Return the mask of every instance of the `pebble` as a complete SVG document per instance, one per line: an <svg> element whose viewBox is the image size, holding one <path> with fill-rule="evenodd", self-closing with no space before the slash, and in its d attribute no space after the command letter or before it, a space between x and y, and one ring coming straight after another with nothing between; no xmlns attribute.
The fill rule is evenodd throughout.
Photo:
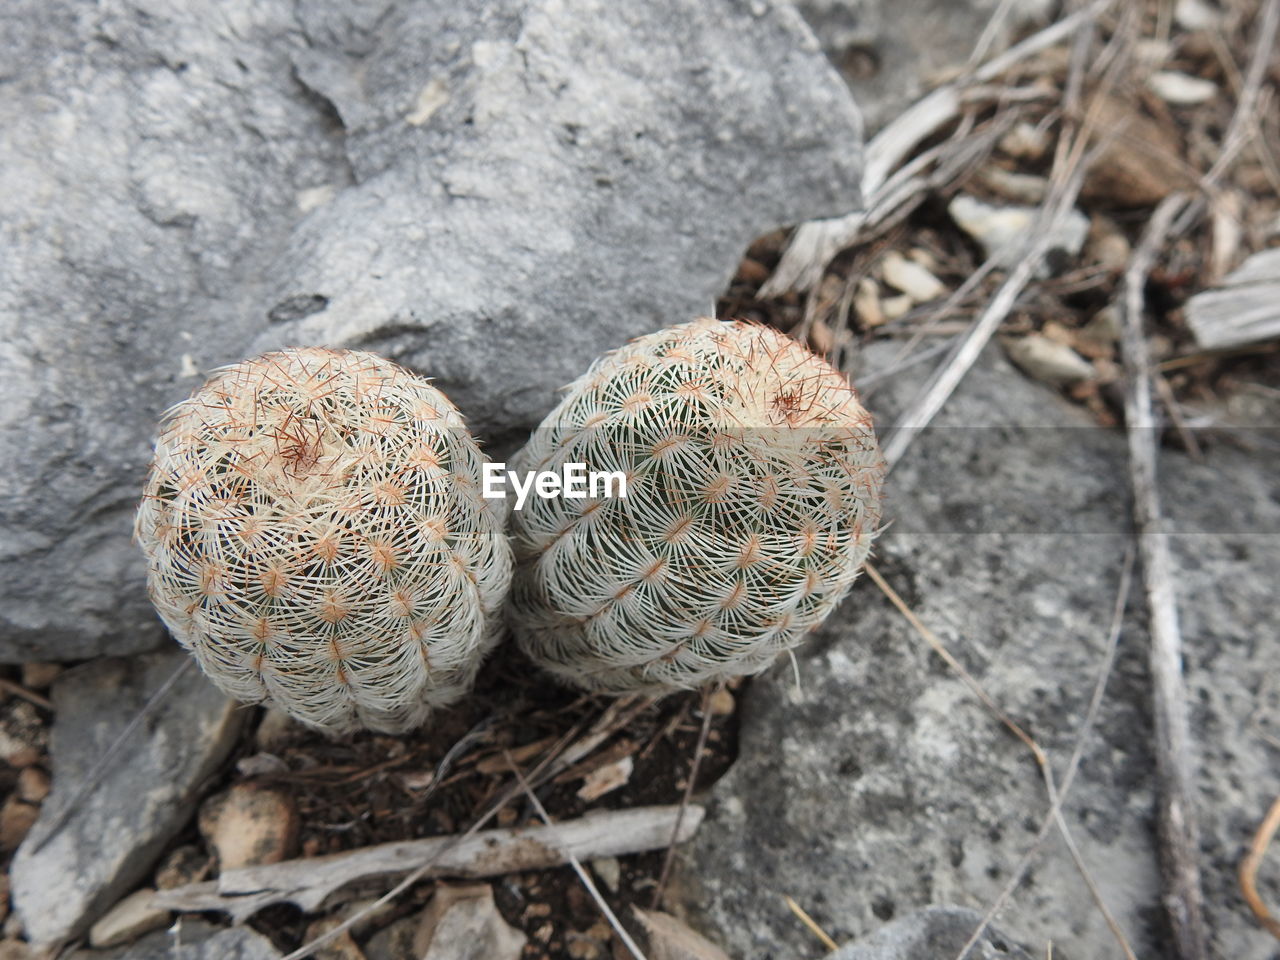
<svg viewBox="0 0 1280 960"><path fill-rule="evenodd" d="M922 303L943 296L947 291L946 286L926 268L919 263L906 259L896 251L889 251L881 261L881 270L884 281L889 285L909 296L915 303Z"/></svg>
<svg viewBox="0 0 1280 960"><path fill-rule="evenodd" d="M423 915L413 941L413 957L423 960L454 960L461 957L482 957L486 960L518 960L526 943L525 935L508 924L498 911L493 899L492 889L485 883L461 886L440 885ZM551 923L545 923L547 940L554 930Z"/></svg>
<svg viewBox="0 0 1280 960"><path fill-rule="evenodd" d="M861 323L870 329L882 325L886 320L881 308L879 286L875 280L869 277L864 277L858 281L858 287L853 299L853 306Z"/></svg>
<svg viewBox="0 0 1280 960"><path fill-rule="evenodd" d="M1048 180L1044 177L1036 175L1009 171L992 163L979 172L978 178L982 184L1005 199L1016 203L1039 204L1048 193Z"/></svg>
<svg viewBox="0 0 1280 960"><path fill-rule="evenodd" d="M91 926L89 933L89 944L96 949L103 949L131 942L145 934L168 925L170 918L169 911L153 907L151 900L154 890L144 888L130 894L120 901Z"/></svg>
<svg viewBox="0 0 1280 960"><path fill-rule="evenodd" d="M1184 29L1189 31L1210 30L1218 25L1220 18L1219 11L1204 0L1177 0L1174 12L1175 22Z"/></svg>
<svg viewBox="0 0 1280 960"><path fill-rule="evenodd" d="M1157 71L1148 78L1148 85L1160 98L1173 105L1184 106L1198 105L1210 101L1218 94L1219 88L1213 82L1174 71Z"/></svg>
<svg viewBox="0 0 1280 960"><path fill-rule="evenodd" d="M735 696L727 689L719 688L710 695L709 702L709 710L713 716L729 716L735 711Z"/></svg>
<svg viewBox="0 0 1280 960"><path fill-rule="evenodd" d="M290 796L283 791L246 784L237 784L227 791L209 799L200 809L199 830L222 871L243 867L274 863L286 859L296 846L299 824L296 806Z"/></svg>
<svg viewBox="0 0 1280 960"><path fill-rule="evenodd" d="M413 944L415 933L419 925L419 917L410 914L395 921L370 936L364 945L363 951L367 960L407 960L414 957Z"/></svg>
<svg viewBox="0 0 1280 960"><path fill-rule="evenodd" d="M305 734L304 728L283 711L274 707L266 709L255 733L254 740L256 748L260 751L274 754L279 752L286 746Z"/></svg>
<svg viewBox="0 0 1280 960"><path fill-rule="evenodd" d="M584 801L590 802L625 785L629 780L634 768L634 759L629 755L598 767L585 777L582 787L577 792L577 796Z"/></svg>
<svg viewBox="0 0 1280 960"><path fill-rule="evenodd" d="M1024 121L1018 123L1001 138L998 145L1001 151L1009 156L1022 159L1035 160L1043 156L1049 147L1050 140L1048 132Z"/></svg>
<svg viewBox="0 0 1280 960"><path fill-rule="evenodd" d="M958 195L949 203L948 210L954 221L981 245L988 257L995 257L999 266L1011 267L1017 264L1025 254L1032 230L1040 212L1036 207L1014 206L994 206L967 195ZM1089 230L1089 220L1077 210L1072 210L1056 228L1051 240L1050 248L1060 250L1071 256L1079 254L1083 247ZM1050 274L1049 263L1043 262L1038 272L1043 277Z"/></svg>
<svg viewBox="0 0 1280 960"><path fill-rule="evenodd" d="M36 692L47 690L51 685L53 681L62 671L61 663L29 662L22 665L21 680L22 686Z"/></svg>
<svg viewBox="0 0 1280 960"><path fill-rule="evenodd" d="M879 303L879 309L886 321L898 319L907 314L916 303L909 294L902 294L898 296L883 298Z"/></svg>
<svg viewBox="0 0 1280 960"><path fill-rule="evenodd" d="M618 857L603 857L592 860L590 864L595 874L610 892L617 894L621 884L621 865Z"/></svg>
<svg viewBox="0 0 1280 960"><path fill-rule="evenodd" d="M1114 273L1119 273L1126 269L1131 255L1131 245L1113 219L1101 214L1095 214L1091 219L1088 240L1085 250L1085 260L1096 263Z"/></svg>
<svg viewBox="0 0 1280 960"><path fill-rule="evenodd" d="M1113 344L1118 342L1122 335L1122 328L1118 310L1113 306L1107 306L1098 311L1080 330L1080 334L1083 338L1103 344Z"/></svg>
<svg viewBox="0 0 1280 960"><path fill-rule="evenodd" d="M1040 381L1061 386L1094 379L1097 373L1092 365L1068 346L1037 332L1021 338L1006 338L1002 341L1011 360L1029 376Z"/></svg>
<svg viewBox="0 0 1280 960"><path fill-rule="evenodd" d="M212 868L212 859L194 844L185 844L176 848L168 854L157 868L155 874L155 884L158 889L171 889L202 881L208 876Z"/></svg>
<svg viewBox="0 0 1280 960"><path fill-rule="evenodd" d="M49 775L43 770L36 766L28 766L21 770L18 777L16 789L17 796L26 803L41 804L47 797L51 788L51 781Z"/></svg>

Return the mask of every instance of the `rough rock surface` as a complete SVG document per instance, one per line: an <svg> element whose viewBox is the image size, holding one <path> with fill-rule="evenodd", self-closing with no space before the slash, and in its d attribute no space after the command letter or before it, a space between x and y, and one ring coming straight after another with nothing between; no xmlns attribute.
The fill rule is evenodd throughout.
<svg viewBox="0 0 1280 960"><path fill-rule="evenodd" d="M797 0L797 6L815 32L828 56L846 78L866 116L869 131L878 130L937 81L964 66L1002 0L858 0ZM1007 18L995 29L992 51L1002 49L1026 25L1042 21L1054 6L1047 0L1012 0Z"/></svg>
<svg viewBox="0 0 1280 960"><path fill-rule="evenodd" d="M195 669L189 667L153 714L134 732L104 780L88 795L62 830L37 853L32 849L99 758L150 697L189 656L176 650L133 658L95 661L61 675L51 691L56 716L51 739L54 790L42 808L41 817L14 859L10 871L13 904L31 941L47 945L78 934L149 872L161 847L189 820L194 808L196 789L228 754L245 711L222 695Z"/></svg>
<svg viewBox="0 0 1280 960"><path fill-rule="evenodd" d="M827 625L798 654L801 689L784 663L753 682L744 696L739 760L712 792L712 805L687 857L684 878L696 922L734 954L766 959L818 955L813 942L776 895L787 891L838 941L862 935L896 915L939 902L986 910L1031 842L1047 806L1037 769L1026 748L1002 728L865 577ZM1126 545L1128 489L1123 435L1091 427L1082 412L1014 371L993 347L890 477L885 496L894 525L881 539L873 562L989 693L1036 737L1061 774L1095 681ZM1280 614L1269 598L1280 559L1280 482L1269 458L1217 443L1204 464L1168 450L1162 458L1163 490L1175 537L1194 734L1202 748L1201 796L1206 894L1216 956L1271 960L1275 944L1252 923L1236 891L1235 870L1245 841L1273 797L1280 690L1264 665L1280 661ZM1064 812L1093 876L1140 956L1164 955L1154 850L1151 736L1144 618L1135 593L1102 711ZM1111 956L1118 950L1059 839L1053 837L999 922L1035 956L1052 939L1055 957ZM883 425L901 409L913 386L900 381L869 398Z"/></svg>
<svg viewBox="0 0 1280 960"><path fill-rule="evenodd" d="M108 950L79 950L69 955L67 960L279 960L283 955L266 937L246 927L220 928L203 921L183 918L173 929L153 933L134 943Z"/></svg>
<svg viewBox="0 0 1280 960"><path fill-rule="evenodd" d="M768 0L671 0L642 4L554 0L379 2L354 7L338 0L115 0L86 6L67 0L16 0L0 28L6 90L0 113L0 460L10 465L0 485L0 660L66 659L150 649L162 635L144 597L142 558L129 542L130 523L157 416L199 384L200 371L279 344L325 343L379 350L437 378L484 438L514 440L552 405L553 391L624 339L707 310L752 238L782 224L855 207L860 167L860 122L852 98L791 6Z"/></svg>
<svg viewBox="0 0 1280 960"><path fill-rule="evenodd" d="M865 938L841 948L827 960L922 960L926 958L950 958L958 955L982 920L982 915L974 911L951 907L936 907L918 911L892 921ZM973 960L1030 960L1029 955L994 928L989 928L968 955Z"/></svg>

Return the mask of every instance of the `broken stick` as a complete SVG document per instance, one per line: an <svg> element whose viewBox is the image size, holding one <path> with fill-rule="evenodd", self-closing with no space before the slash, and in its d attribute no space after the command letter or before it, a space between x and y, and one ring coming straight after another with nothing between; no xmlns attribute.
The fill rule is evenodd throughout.
<svg viewBox="0 0 1280 960"><path fill-rule="evenodd" d="M468 837L438 837L382 844L333 855L289 860L274 864L227 870L218 880L159 891L151 900L159 908L183 911L223 910L239 921L271 903L290 902L307 912L316 910L332 893L353 882L402 875L430 864L423 877L444 876L478 878L559 866L571 862L662 849L670 842L681 808L672 805L597 812L554 825L480 831ZM689 840L703 819L703 808L693 805L684 811L679 841Z"/></svg>
<svg viewBox="0 0 1280 960"><path fill-rule="evenodd" d="M1155 258L1187 198L1174 193L1157 207L1124 275L1119 306L1122 317L1122 350L1126 377L1125 410L1136 532L1150 623L1150 668L1152 677L1160 853L1164 905L1172 926L1175 954L1178 960L1204 960L1208 955L1198 857L1199 834L1194 802L1194 780L1186 693L1182 671L1181 642L1169 544L1159 500L1156 473L1157 432L1152 399L1152 369L1142 325L1145 311L1144 288Z"/></svg>

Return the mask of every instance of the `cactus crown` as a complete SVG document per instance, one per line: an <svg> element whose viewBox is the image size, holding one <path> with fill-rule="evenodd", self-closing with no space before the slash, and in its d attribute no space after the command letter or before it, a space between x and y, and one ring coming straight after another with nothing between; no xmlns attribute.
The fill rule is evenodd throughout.
<svg viewBox="0 0 1280 960"><path fill-rule="evenodd" d="M305 723L338 732L361 726L395 733L421 723L430 707L451 702L469 687L482 655L494 641L494 616L511 576L509 551L497 512L478 495L482 455L449 399L424 380L369 353L312 348L272 353L217 371L201 389L166 413L136 523L136 536L148 558L149 594L165 623L221 689L244 702L272 701Z"/></svg>
<svg viewBox="0 0 1280 960"><path fill-rule="evenodd" d="M850 586L868 552L878 520L883 463L868 415L841 373L788 337L761 325L703 319L646 336L596 362L546 419L519 458L524 469L552 469L564 463L585 463L589 470L623 471L629 480L626 498L535 500L512 516L518 565L510 613L513 626L527 654L562 679L592 690L662 692L762 670L824 618Z"/></svg>

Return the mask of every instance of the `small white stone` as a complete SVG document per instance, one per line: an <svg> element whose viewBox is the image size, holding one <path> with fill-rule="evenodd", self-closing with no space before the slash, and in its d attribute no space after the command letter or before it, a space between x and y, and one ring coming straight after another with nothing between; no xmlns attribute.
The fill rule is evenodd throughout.
<svg viewBox="0 0 1280 960"><path fill-rule="evenodd" d="M440 79L436 78L430 81L419 94L413 110L406 117L406 122L413 126L420 126L424 124L441 108L448 103L450 97L446 87Z"/></svg>
<svg viewBox="0 0 1280 960"><path fill-rule="evenodd" d="M866 327L872 328L882 325L886 319L881 309L879 285L875 280L869 277L863 277L859 282L853 300L853 305L858 317Z"/></svg>
<svg viewBox="0 0 1280 960"><path fill-rule="evenodd" d="M1025 121L1018 123L998 141L1001 151L1012 157L1030 159L1038 159L1047 151L1049 144L1049 134L1045 131Z"/></svg>
<svg viewBox="0 0 1280 960"><path fill-rule="evenodd" d="M592 860L590 864L595 874L610 891L616 894L620 888L621 880L621 868L620 861L615 857L605 857Z"/></svg>
<svg viewBox="0 0 1280 960"><path fill-rule="evenodd" d="M125 897L113 907L91 927L89 934L90 945L96 949L103 949L131 942L144 934L167 925L170 918L169 911L152 906L153 889L141 889Z"/></svg>
<svg viewBox="0 0 1280 960"><path fill-rule="evenodd" d="M1067 385L1093 379L1096 375L1095 367L1069 347L1036 332L1026 337L1005 339L1004 346L1011 360L1032 378L1056 385Z"/></svg>
<svg viewBox="0 0 1280 960"><path fill-rule="evenodd" d="M881 313L886 320L895 320L907 314L915 303L907 293L899 296L885 298L881 300L879 305Z"/></svg>
<svg viewBox="0 0 1280 960"><path fill-rule="evenodd" d="M1218 25L1220 18L1219 11L1205 0L1178 0L1175 8L1174 17L1177 24L1187 31L1206 30L1211 29Z"/></svg>
<svg viewBox="0 0 1280 960"><path fill-rule="evenodd" d="M1159 71L1148 77L1148 84L1157 95L1167 102L1176 105L1198 105L1212 100L1218 94L1218 87L1213 82L1174 71Z"/></svg>
<svg viewBox="0 0 1280 960"><path fill-rule="evenodd" d="M1039 211L1036 207L1013 206L994 206L967 195L958 195L949 204L948 211L957 225L981 244L988 257L994 257L1000 267L1013 267L1021 260L1032 240L1031 231L1036 225ZM1089 220L1077 210L1071 210L1057 227L1050 241L1050 249L1059 249L1071 256L1077 255L1082 249L1089 231ZM1042 265L1038 272L1041 277L1049 276L1050 270L1047 263Z"/></svg>
<svg viewBox="0 0 1280 960"><path fill-rule="evenodd" d="M1012 172L993 164L980 171L979 176L984 185L1004 198L1018 203L1037 204L1043 200L1048 191L1048 180L1044 177L1031 174Z"/></svg>
<svg viewBox="0 0 1280 960"><path fill-rule="evenodd" d="M623 786L628 782L634 767L634 759L629 755L604 765L594 770L586 777L582 786L577 793L578 798L588 802L594 801L605 794Z"/></svg>
<svg viewBox="0 0 1280 960"><path fill-rule="evenodd" d="M906 259L896 251L891 251L884 256L881 265L882 276L886 283L907 295L916 303L923 302L938 298L947 292L946 286L928 270L918 263Z"/></svg>
<svg viewBox="0 0 1280 960"><path fill-rule="evenodd" d="M330 183L298 191L295 197L296 204L300 212L306 213L330 201L336 194L336 187Z"/></svg>
<svg viewBox="0 0 1280 960"><path fill-rule="evenodd" d="M1168 62L1174 52L1171 42L1154 38L1143 38L1134 43L1134 55L1136 60L1149 68L1154 68Z"/></svg>

